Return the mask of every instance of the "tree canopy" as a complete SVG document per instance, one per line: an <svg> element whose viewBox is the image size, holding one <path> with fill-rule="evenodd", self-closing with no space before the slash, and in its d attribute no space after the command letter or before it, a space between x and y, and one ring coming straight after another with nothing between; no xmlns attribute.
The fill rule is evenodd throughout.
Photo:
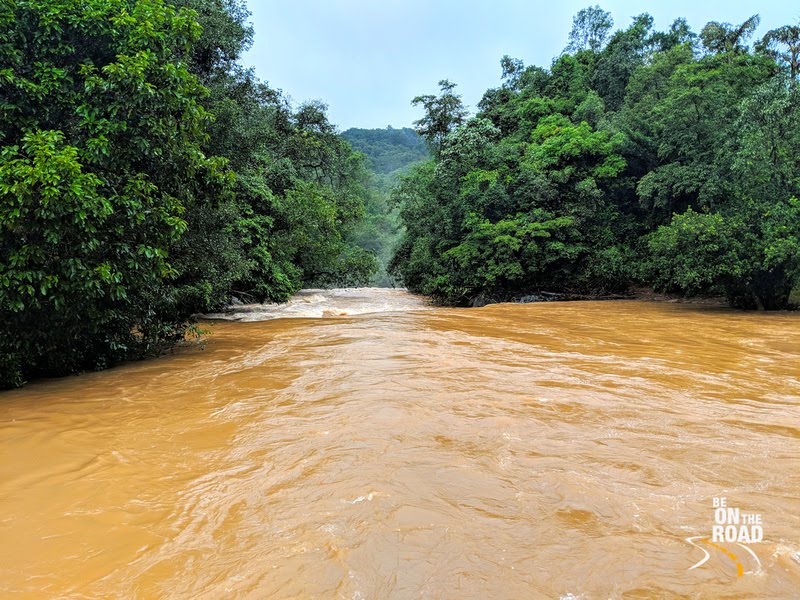
<svg viewBox="0 0 800 600"><path fill-rule="evenodd" d="M0 4L0 387L14 387L33 377L68 374L162 352L193 332L194 315L219 309L232 301L283 301L303 286L393 284L395 280L446 303L477 304L544 290L585 295L617 294L636 284L677 293L724 295L734 307L784 309L800 279L800 91L800 30L795 24L775 28L751 45L760 17L736 25L714 21L695 34L683 18L659 32L646 12L614 32L611 15L596 5L580 11L573 21L568 48L545 69L505 55L501 60L502 85L486 92L470 117L452 81L440 80L438 93L412 99L424 112L413 129L351 130L341 136L320 100L295 105L238 62L254 39L245 0L10 0Z"/></svg>
<svg viewBox="0 0 800 600"><path fill-rule="evenodd" d="M774 309L787 308L792 289L800 280L800 162L797 27L787 26L770 31L753 49L747 45L759 22L757 14L738 26L712 21L697 36L681 18L666 31L654 31L651 15L643 14L612 34L612 16L596 6L580 11L574 19L568 49L547 68L526 67L522 61L506 56L501 59L503 86L486 92L474 117L447 121L449 127L430 128L434 112L431 108L422 135L436 131L434 159L406 175L395 193L406 232L391 263L395 275L409 287L449 303L472 304L503 300L543 291L596 296L622 292L632 285L649 285L672 292L725 295L734 307ZM452 94L453 84L449 82L442 94Z"/></svg>
<svg viewBox="0 0 800 600"><path fill-rule="evenodd" d="M422 106L425 112L424 116L414 123L416 133L425 140L431 153L436 154L440 152L446 136L463 123L468 114L459 95L454 92L457 85L447 80L441 80L439 84L440 92L438 96L430 94L418 96L413 99L412 104Z"/></svg>
<svg viewBox="0 0 800 600"><path fill-rule="evenodd" d="M237 61L253 38L243 0L27 0L3 2L0 10L0 387L19 385L27 378L96 368L158 352L183 339L195 313L218 309L236 296L244 300L284 300L303 285L359 284L368 281L379 266L375 253L353 242L353 231L364 219L369 175L362 155L355 152L328 120L322 103L308 103L294 109L282 94L259 81Z"/></svg>

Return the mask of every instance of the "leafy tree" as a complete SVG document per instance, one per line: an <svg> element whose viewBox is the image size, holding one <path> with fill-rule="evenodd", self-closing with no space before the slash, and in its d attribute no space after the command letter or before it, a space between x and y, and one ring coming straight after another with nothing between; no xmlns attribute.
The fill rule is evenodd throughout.
<svg viewBox="0 0 800 600"><path fill-rule="evenodd" d="M610 13L596 5L579 11L573 19L573 24L569 36L568 52L576 52L587 50L594 52L599 52L607 40L614 23Z"/></svg>
<svg viewBox="0 0 800 600"><path fill-rule="evenodd" d="M782 77L774 77L751 92L739 105L734 127L737 134L732 145L732 173L739 191L766 201L770 199L787 199L793 196L800 196L800 100L800 89Z"/></svg>
<svg viewBox="0 0 800 600"><path fill-rule="evenodd" d="M789 67L791 79L795 82L800 74L800 26L796 25L788 25L770 31L763 37L757 48L782 61Z"/></svg>
<svg viewBox="0 0 800 600"><path fill-rule="evenodd" d="M133 3L117 0L56 3L34 0L4 6L0 78L5 106L0 116L0 303L2 371L0 385L15 385L29 375L66 373L79 369L102 367L121 359L140 356L182 337L186 318L170 292L170 279L176 274L168 258L172 245L186 228L185 213L194 206L225 194L229 181L219 160L208 158L199 150L208 116L200 104L205 92L182 60L201 33L191 14L157 0Z"/></svg>
<svg viewBox="0 0 800 600"><path fill-rule="evenodd" d="M714 21L708 23L700 33L700 39L705 49L710 53L722 54L729 53L741 53L746 52L747 48L745 44L755 31L760 23L760 15L753 15L738 26Z"/></svg>
<svg viewBox="0 0 800 600"><path fill-rule="evenodd" d="M190 57L190 68L208 86L216 77L224 80L240 69L237 62L241 54L251 46L254 34L252 26L246 22L250 15L245 0L171 0L172 5L193 10L195 18L202 27L202 35L192 47Z"/></svg>
<svg viewBox="0 0 800 600"><path fill-rule="evenodd" d="M525 67L522 61L505 56L501 61L504 82L502 87L488 90L479 103L480 116L489 119L505 136L518 130L520 118L532 118L533 114L521 115L518 107L512 100L519 94L523 93L535 103L544 93L552 77L546 70L536 67ZM536 107L531 105L531 112L536 112Z"/></svg>
<svg viewBox="0 0 800 600"><path fill-rule="evenodd" d="M435 167L416 170L402 183L397 197L402 204L401 216L408 230L393 263L395 272L411 287L447 302L479 304L487 299L501 299L543 287L562 287L567 273L573 270L570 287L575 291L617 288L620 274L606 260L617 236L608 229L605 236L593 231L594 221L606 221L608 227L620 219L607 202L605 181L614 179L626 166L615 150L622 140L607 132L594 132L586 122L574 126L563 114L541 119L531 135L531 142L513 150L498 144L501 133L488 119L474 118L447 137Z"/></svg>
<svg viewBox="0 0 800 600"><path fill-rule="evenodd" d="M656 257L652 265L654 280L659 287L680 289L689 294L718 291L724 294L733 306L744 308L779 309L787 307L794 284L800 279L800 202L795 198L785 201L763 203L747 199L742 200L735 208L724 213L696 213L690 209L682 215L676 215L670 225L659 228L650 239L650 248Z"/></svg>
<svg viewBox="0 0 800 600"><path fill-rule="evenodd" d="M413 99L412 105L422 105L425 111L425 115L414 123L417 134L424 138L432 154L438 154L446 136L458 126L463 123L468 113L464 107L460 96L454 93L455 84L447 80L441 80L439 84L440 92L439 96L429 95L418 96Z"/></svg>
<svg viewBox="0 0 800 600"><path fill-rule="evenodd" d="M627 29L616 32L600 54L593 75L592 87L602 99L606 108L615 111L621 107L624 100L626 89L630 78L637 68L645 64L647 51L651 41L649 36L653 23L652 17L646 13L634 18L633 24Z"/></svg>
<svg viewBox="0 0 800 600"><path fill-rule="evenodd" d="M650 15L638 15L630 26L611 35L611 16L597 7L582 10L574 19L569 48L546 69L525 66L520 60L502 57L502 86L485 92L478 116L445 136L432 162L409 173L395 195L406 232L391 264L397 276L411 288L450 303L473 304L516 297L544 290L592 295L619 291L634 282L691 294L724 294L734 306L775 309L787 307L791 287L798 285L798 228L797 199L800 195L800 147L793 30L771 32L754 55L745 45L758 23L757 16L736 27L718 22L708 23L700 37L707 53L696 54L696 37L682 18L675 21L667 31L653 31Z"/></svg>
<svg viewBox="0 0 800 600"><path fill-rule="evenodd" d="M362 160L327 121L324 104L312 103L293 110L285 98L238 65L237 58L253 39L243 0L61 0L57 2L32 0L0 4L0 321L0 387L19 385L25 378L69 373L157 353L183 339L194 313L220 308L235 294L253 300L286 298L304 284L351 284L367 282L378 266L374 254L352 242L352 233L364 217L368 175Z"/></svg>
<svg viewBox="0 0 800 600"><path fill-rule="evenodd" d="M655 32L650 36L649 41L651 48L656 52L666 52L677 46L684 45L690 45L693 49L698 36L692 31L685 18L679 18L674 21L667 32Z"/></svg>
<svg viewBox="0 0 800 600"><path fill-rule="evenodd" d="M749 54L737 55L731 59L725 56L710 56L697 61L691 60L689 55L682 54L689 62L677 64L667 80L661 80L664 72L654 68L642 73L659 78L650 85L661 86L654 89L659 95L657 99L651 94L642 95L639 107L629 102L631 112L643 112L642 118L635 119L636 127L643 127L652 137L654 158L649 171L639 181L637 188L642 206L652 211L654 220L664 222L674 212L681 212L690 206L711 209L731 196L732 191L729 173L730 157L724 151L737 134L735 127L739 104L753 88L762 84L775 74L774 63ZM677 49L671 58L680 60L682 50ZM637 97L640 92L641 81L636 81ZM672 68L668 62L663 68Z"/></svg>

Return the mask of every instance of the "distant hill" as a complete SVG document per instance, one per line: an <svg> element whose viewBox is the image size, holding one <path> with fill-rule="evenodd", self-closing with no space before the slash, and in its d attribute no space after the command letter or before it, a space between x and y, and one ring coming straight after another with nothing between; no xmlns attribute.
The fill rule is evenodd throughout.
<svg viewBox="0 0 800 600"><path fill-rule="evenodd" d="M407 128L396 129L391 127L384 129L366 129L352 128L345 131L342 135L354 148L367 156L370 162L370 166L376 174L387 175L403 169L413 163L428 159L429 155L423 139L419 137L413 129Z"/></svg>
<svg viewBox="0 0 800 600"><path fill-rule="evenodd" d="M430 156L423 140L410 128L395 129L389 126L385 129L370 129L350 128L341 135L354 149L366 155L373 175L370 179L365 207L366 215L361 224L351 231L348 241L375 254L379 259L382 269L372 278L371 285L382 287L394 287L396 283L387 268L398 244L401 232L397 207L390 201L391 192L397 185L402 174L406 173L412 164L428 160Z"/></svg>

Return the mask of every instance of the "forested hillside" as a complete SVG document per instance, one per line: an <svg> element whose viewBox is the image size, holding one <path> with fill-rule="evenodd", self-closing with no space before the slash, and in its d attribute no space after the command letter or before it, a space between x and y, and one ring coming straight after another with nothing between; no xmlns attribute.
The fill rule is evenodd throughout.
<svg viewBox="0 0 800 600"><path fill-rule="evenodd" d="M358 245L373 252L379 258L380 268L369 283L380 287L393 286L396 282L387 269L401 237L401 229L397 207L390 200L391 191L399 182L400 178L414 165L430 158L424 139L411 128L396 129L388 127L384 129L347 129L342 135L354 148L364 154L372 174L368 187L369 191L366 203L366 216L356 230L353 239Z"/></svg>
<svg viewBox="0 0 800 600"><path fill-rule="evenodd" d="M364 129L352 128L343 132L342 136L357 150L368 156L370 168L376 173L382 175L388 175L402 171L412 164L429 158L425 142L413 129L409 128L396 129L391 127L384 129Z"/></svg>
<svg viewBox="0 0 800 600"><path fill-rule="evenodd" d="M379 266L375 255L353 243L354 229L362 223L369 176L363 157L338 135L319 102L293 108L281 92L271 88L237 63L253 36L243 0L87 0L82 2L33 0L0 4L0 387L16 386L31 377L66 374L156 353L184 338L193 314L219 308L234 295L250 301L285 300L303 285L358 284L368 281Z"/></svg>
<svg viewBox="0 0 800 600"><path fill-rule="evenodd" d="M598 295L624 291L634 283L688 295L723 294L737 308L784 309L800 276L800 99L797 80L800 73L800 26L786 26L770 31L760 40L751 39L759 21L758 15L738 25L711 22L697 34L680 18L666 31L654 31L652 17L644 13L614 33L611 15L594 6L576 15L566 50L547 68L524 65L519 59L502 58L503 86L486 91L477 114L469 119L452 82L441 81L441 93L414 99L426 110L416 129L426 140L435 159L414 169L395 193L407 232L393 261L393 270L408 287L449 303L464 304L506 299L541 290Z"/></svg>

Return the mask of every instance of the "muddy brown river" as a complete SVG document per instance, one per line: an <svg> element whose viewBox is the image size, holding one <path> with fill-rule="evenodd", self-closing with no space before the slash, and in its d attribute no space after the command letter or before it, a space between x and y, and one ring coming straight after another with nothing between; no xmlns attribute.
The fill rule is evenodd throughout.
<svg viewBox="0 0 800 600"><path fill-rule="evenodd" d="M211 332L204 343L158 359L0 394L0 598L279 598L412 599L800 598L800 314L750 314L696 305L626 301L496 305L478 309L437 309L400 290L307 291L283 307L244 307L204 327ZM715 524L735 537L713 540Z"/></svg>

